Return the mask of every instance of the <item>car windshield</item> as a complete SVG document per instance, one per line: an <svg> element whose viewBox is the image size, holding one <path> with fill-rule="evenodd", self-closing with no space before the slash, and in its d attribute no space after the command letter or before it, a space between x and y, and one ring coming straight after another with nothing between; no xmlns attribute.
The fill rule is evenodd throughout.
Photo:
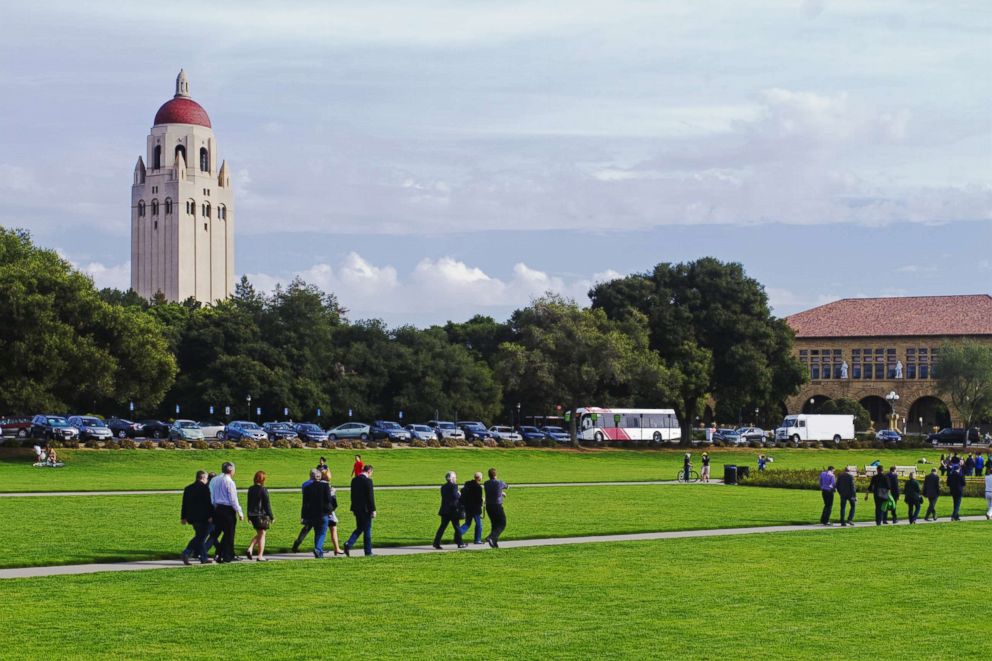
<svg viewBox="0 0 992 661"><path fill-rule="evenodd" d="M523 432L531 433L535 433L539 431L536 427L530 426L521 426L520 429Z"/></svg>
<svg viewBox="0 0 992 661"><path fill-rule="evenodd" d="M239 425L241 429L250 430L258 430L262 429L255 423L251 422L246 422Z"/></svg>
<svg viewBox="0 0 992 661"><path fill-rule="evenodd" d="M180 428L185 429L198 429L199 425L193 421L181 420L176 423Z"/></svg>
<svg viewBox="0 0 992 661"><path fill-rule="evenodd" d="M270 425L270 429L287 430L291 429L290 425L286 423L275 423Z"/></svg>
<svg viewBox="0 0 992 661"><path fill-rule="evenodd" d="M429 432L432 430L425 425L410 425L408 429L419 432Z"/></svg>
<svg viewBox="0 0 992 661"><path fill-rule="evenodd" d="M383 421L378 425L384 429L402 429L398 423L394 422L387 421Z"/></svg>
<svg viewBox="0 0 992 661"><path fill-rule="evenodd" d="M468 421L470 422L461 422L462 426L472 429L485 429L484 425L479 422L474 422Z"/></svg>
<svg viewBox="0 0 992 661"><path fill-rule="evenodd" d="M439 422L438 421L437 426L442 429L455 429L456 427L454 423L450 422Z"/></svg>
<svg viewBox="0 0 992 661"><path fill-rule="evenodd" d="M93 417L80 418L83 425L93 427L104 427L106 426L105 422L101 419Z"/></svg>
<svg viewBox="0 0 992 661"><path fill-rule="evenodd" d="M48 417L47 422L50 426L57 427L62 427L69 426L67 422L64 418L56 417Z"/></svg>
<svg viewBox="0 0 992 661"><path fill-rule="evenodd" d="M302 430L309 432L318 432L322 431L317 425L313 424L302 424L298 427Z"/></svg>
<svg viewBox="0 0 992 661"><path fill-rule="evenodd" d="M565 433L563 428L555 426L546 426L544 429L549 432L556 433Z"/></svg>
<svg viewBox="0 0 992 661"><path fill-rule="evenodd" d="M503 433L508 432L512 432L512 430L508 427L496 426L492 428L492 430L498 432Z"/></svg>

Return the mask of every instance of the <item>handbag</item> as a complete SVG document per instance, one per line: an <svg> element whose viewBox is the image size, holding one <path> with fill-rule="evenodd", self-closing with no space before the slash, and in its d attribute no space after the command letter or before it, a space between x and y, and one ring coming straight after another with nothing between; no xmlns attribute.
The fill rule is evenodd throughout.
<svg viewBox="0 0 992 661"><path fill-rule="evenodd" d="M258 528L262 530L268 530L270 527L272 522L272 518L266 514L262 514L256 517Z"/></svg>

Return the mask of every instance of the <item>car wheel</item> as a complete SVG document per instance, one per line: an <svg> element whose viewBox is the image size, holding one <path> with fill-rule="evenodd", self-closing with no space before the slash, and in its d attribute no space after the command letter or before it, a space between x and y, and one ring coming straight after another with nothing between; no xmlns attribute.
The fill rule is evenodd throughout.
<svg viewBox="0 0 992 661"><path fill-rule="evenodd" d="M19 429L17 433L17 437L22 439L27 437L27 430L25 429Z"/></svg>
<svg viewBox="0 0 992 661"><path fill-rule="evenodd" d="M602 432L596 432L594 436L594 438L595 442L600 443L604 442L605 438Z"/></svg>
<svg viewBox="0 0 992 661"><path fill-rule="evenodd" d="M328 439L336 442L337 438L336 434L329 434Z"/></svg>
<svg viewBox="0 0 992 661"><path fill-rule="evenodd" d="M156 439L160 439L162 436L162 432L159 430L153 430L152 434L152 438Z"/></svg>
<svg viewBox="0 0 992 661"><path fill-rule="evenodd" d="M362 433L359 438L363 441L367 441L368 439L368 434L364 433Z"/></svg>
<svg viewBox="0 0 992 661"><path fill-rule="evenodd" d="M127 433L123 430L119 430L116 434L118 438L123 439L127 437Z"/></svg>
<svg viewBox="0 0 992 661"><path fill-rule="evenodd" d="M216 435L217 440L221 441L225 440L225 432L223 431L218 431Z"/></svg>

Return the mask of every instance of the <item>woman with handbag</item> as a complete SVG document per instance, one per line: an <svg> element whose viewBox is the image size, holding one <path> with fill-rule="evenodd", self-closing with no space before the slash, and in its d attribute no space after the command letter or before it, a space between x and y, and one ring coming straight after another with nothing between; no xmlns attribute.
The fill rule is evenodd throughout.
<svg viewBox="0 0 992 661"><path fill-rule="evenodd" d="M257 545L256 561L267 561L264 555L266 532L274 520L268 492L264 485L266 480L266 475L264 471L258 471L254 476L253 484L248 490L247 496L248 510L248 517L256 532L255 536L250 541L246 554L250 561L253 557L252 549Z"/></svg>
<svg viewBox="0 0 992 661"><path fill-rule="evenodd" d="M336 489L330 485L331 477L331 471L325 467L321 471L320 481L328 483L330 495L329 504L328 525L330 529L331 537L334 548L334 555L341 555L343 552L340 547L337 526L338 522L338 518L335 511L338 505L336 497Z"/></svg>

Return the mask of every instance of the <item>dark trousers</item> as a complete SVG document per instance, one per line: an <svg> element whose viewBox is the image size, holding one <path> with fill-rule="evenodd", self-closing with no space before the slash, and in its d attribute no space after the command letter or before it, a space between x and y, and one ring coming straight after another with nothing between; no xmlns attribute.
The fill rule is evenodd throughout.
<svg viewBox="0 0 992 661"><path fill-rule="evenodd" d="M840 502L840 522L853 523L857 498L854 496L849 497L841 497ZM850 508L846 520L845 517L845 511L848 506Z"/></svg>
<svg viewBox="0 0 992 661"><path fill-rule="evenodd" d="M302 528L296 539L293 544L293 550L296 551L300 548L299 547L303 542L314 526L309 523L304 523Z"/></svg>
<svg viewBox="0 0 992 661"><path fill-rule="evenodd" d="M349 549L354 545L360 535L363 536L364 544L364 551L365 555L372 555L372 518L370 513L361 513L355 512L356 528L344 545Z"/></svg>
<svg viewBox="0 0 992 661"><path fill-rule="evenodd" d="M959 510L962 499L962 495L958 494L952 494L953 508L952 517L951 515L952 520L959 520L960 516L959 514Z"/></svg>
<svg viewBox="0 0 992 661"><path fill-rule="evenodd" d="M932 518L936 521L937 517L935 510L935 506L939 496L935 496L933 497L928 497L928 508L925 513L925 518Z"/></svg>
<svg viewBox="0 0 992 661"><path fill-rule="evenodd" d="M491 540L498 542L500 536L504 530L507 522L505 512L502 504L487 504L486 509L487 515L490 521L491 529L489 537Z"/></svg>
<svg viewBox="0 0 992 661"><path fill-rule="evenodd" d="M822 490L821 493L824 504L820 520L821 524L825 524L829 523L830 515L832 511L834 496L834 492L832 491Z"/></svg>
<svg viewBox="0 0 992 661"><path fill-rule="evenodd" d="M876 525L882 525L883 515L882 508L886 500L876 495L873 495L874 502L875 508L875 519Z"/></svg>
<svg viewBox="0 0 992 661"><path fill-rule="evenodd" d="M455 543L461 546L462 538L459 523L460 519L456 513L452 515L442 515L440 524L435 535L433 544L437 546L441 544L442 536L449 524L453 527Z"/></svg>
<svg viewBox="0 0 992 661"><path fill-rule="evenodd" d="M921 507L921 503L909 503L907 500L908 512L908 518L911 523L915 523L919 515Z"/></svg>
<svg viewBox="0 0 992 661"><path fill-rule="evenodd" d="M206 544L210 533L211 524L205 521L189 521L194 530L194 535L189 541L183 554L187 556L194 555L204 562L208 559Z"/></svg>
<svg viewBox="0 0 992 661"><path fill-rule="evenodd" d="M226 562L231 560L235 557L234 548L234 542L237 519L237 515L233 507L222 505L215 506L214 519L218 534L218 553L222 561Z"/></svg>

